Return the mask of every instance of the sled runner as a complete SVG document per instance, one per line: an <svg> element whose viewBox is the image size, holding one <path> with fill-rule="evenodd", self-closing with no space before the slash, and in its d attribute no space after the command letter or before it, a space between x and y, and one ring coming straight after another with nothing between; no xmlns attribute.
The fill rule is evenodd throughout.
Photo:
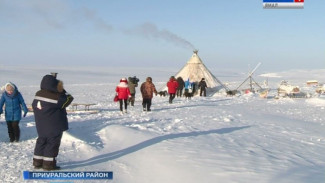
<svg viewBox="0 0 325 183"><path fill-rule="evenodd" d="M72 110L73 111L77 111L78 110L78 106L84 106L84 110L87 111L91 110L90 109L89 110L90 106L97 105L92 103L91 104L87 104L83 103L85 104L81 103L73 103L71 104Z"/></svg>
<svg viewBox="0 0 325 183"><path fill-rule="evenodd" d="M92 103L86 104L88 103L72 103L71 105L71 109L66 111L69 113L88 113L92 114L97 113L100 111L98 110L91 110L90 107L95 105L97 104ZM83 106L83 109L78 109L79 106Z"/></svg>
<svg viewBox="0 0 325 183"><path fill-rule="evenodd" d="M97 113L100 111L98 110L94 110L90 109L90 107L95 105L97 104L92 103L86 104L88 103L75 103L71 104L70 110L69 108L67 111L69 113L87 113L92 114ZM32 106L28 105L30 106L27 106L29 112L33 112L33 110ZM83 109L78 109L79 106L83 106L84 107L80 107Z"/></svg>

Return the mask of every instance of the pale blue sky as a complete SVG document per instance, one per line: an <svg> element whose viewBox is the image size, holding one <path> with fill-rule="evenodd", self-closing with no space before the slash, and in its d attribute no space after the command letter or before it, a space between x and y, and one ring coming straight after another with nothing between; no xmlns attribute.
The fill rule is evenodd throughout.
<svg viewBox="0 0 325 183"><path fill-rule="evenodd" d="M160 67L180 69L192 55L192 46L199 50L199 56L210 69L242 69L246 71L249 65L253 68L258 62L262 62L261 69L267 71L281 71L291 69L316 69L325 67L325 0L306 0L304 9L272 10L262 8L262 0L204 0L200 1L182 0L124 0L118 1L102 0L0 0L0 65L15 65L72 66L92 66L111 67L115 66L136 67Z"/></svg>

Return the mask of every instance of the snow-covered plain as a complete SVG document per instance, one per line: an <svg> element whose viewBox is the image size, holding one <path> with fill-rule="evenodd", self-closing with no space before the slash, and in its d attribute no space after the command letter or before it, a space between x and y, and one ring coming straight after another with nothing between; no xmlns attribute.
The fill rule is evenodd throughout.
<svg viewBox="0 0 325 183"><path fill-rule="evenodd" d="M91 108L99 110L99 113L89 114L81 112L68 114L70 129L64 133L57 163L62 167L62 171L113 171L115 178L106 182L127 183L193 183L202 182L206 183L225 182L243 183L252 182L320 183L325 181L325 100L320 98L288 99L273 99L272 95L266 99L259 98L258 95L251 94L232 97L227 97L222 94L216 94L205 98L193 97L190 101L183 98L176 98L173 104L169 104L167 97L153 97L152 112L142 112L140 91L137 87L136 103L134 107L129 107L128 114L120 115L117 103L113 103L114 90L120 78L126 76L139 76L141 84L147 76L152 76L157 89L161 88L172 74L178 70L146 69L96 69L92 68L82 69L62 69L58 68L46 69L3 67L0 71L0 85L4 85L8 81L16 82L28 105L32 102L34 94L39 88L39 84L42 76L52 71L59 71L58 78L64 81L66 90L74 96L76 103L97 103ZM7 129L3 115L0 119L0 167L1 182L24 182L22 175L23 170L33 171L32 162L33 150L37 136L33 114L29 113L27 117L21 120L21 143L8 143ZM276 87L280 80L285 79L302 86L307 80L314 79L324 82L324 70L314 70L312 71L290 71L270 74L269 83L272 88ZM229 87L234 88L246 78L241 74L220 75L215 71L213 72L221 81L230 83ZM68 181L71 182L97 182L92 180ZM29 181L25 182L52 182L50 181ZM257 77L257 81L265 78Z"/></svg>

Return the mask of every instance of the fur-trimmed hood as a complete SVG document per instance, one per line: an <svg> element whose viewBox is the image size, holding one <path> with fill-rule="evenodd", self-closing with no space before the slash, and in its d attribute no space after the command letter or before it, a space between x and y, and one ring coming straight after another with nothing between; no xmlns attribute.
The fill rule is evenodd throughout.
<svg viewBox="0 0 325 183"><path fill-rule="evenodd" d="M17 95L18 91L18 90L17 86L13 83L11 82L7 82L9 83L6 83L4 87L4 91L5 91L7 96L12 97L16 95ZM14 91L10 96L8 93L7 87L10 86L14 89Z"/></svg>
<svg viewBox="0 0 325 183"><path fill-rule="evenodd" d="M122 78L121 80L120 78L120 84L119 82L118 87L125 88L129 87L128 86L128 83L126 78Z"/></svg>
<svg viewBox="0 0 325 183"><path fill-rule="evenodd" d="M118 87L125 88L129 87L127 86L129 85L125 82L120 82L118 85Z"/></svg>
<svg viewBox="0 0 325 183"><path fill-rule="evenodd" d="M41 89L47 90L53 92L58 92L57 87L57 86L59 82L54 76L50 75L45 75L42 80L41 83L40 88L41 86Z"/></svg>

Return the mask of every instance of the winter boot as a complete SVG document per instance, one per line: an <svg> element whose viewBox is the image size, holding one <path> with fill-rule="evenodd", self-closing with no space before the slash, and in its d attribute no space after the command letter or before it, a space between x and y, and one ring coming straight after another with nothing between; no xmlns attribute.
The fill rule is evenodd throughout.
<svg viewBox="0 0 325 183"><path fill-rule="evenodd" d="M143 104L143 111L146 111L146 106L147 105Z"/></svg>
<svg viewBox="0 0 325 183"><path fill-rule="evenodd" d="M14 142L19 142L20 138L20 134L15 134L15 138Z"/></svg>
<svg viewBox="0 0 325 183"><path fill-rule="evenodd" d="M42 167L43 163L43 159L37 159L33 158L33 165L35 169L43 168Z"/></svg>
<svg viewBox="0 0 325 183"><path fill-rule="evenodd" d="M14 135L14 142L19 142L20 136L20 132L19 123L17 122L12 122L13 129Z"/></svg>
<svg viewBox="0 0 325 183"><path fill-rule="evenodd" d="M59 170L60 168L60 167L56 165L56 161L53 157L54 160L51 161L43 160L42 168L45 170L51 171L52 170Z"/></svg>
<svg viewBox="0 0 325 183"><path fill-rule="evenodd" d="M15 140L14 134L13 133L9 133L9 136L10 142L14 142Z"/></svg>
<svg viewBox="0 0 325 183"><path fill-rule="evenodd" d="M20 130L18 130L15 134L15 138L14 142L19 142L20 138Z"/></svg>
<svg viewBox="0 0 325 183"><path fill-rule="evenodd" d="M9 135L10 142L14 142L15 138L14 130L12 126L12 122L7 122L8 131L8 135Z"/></svg>

